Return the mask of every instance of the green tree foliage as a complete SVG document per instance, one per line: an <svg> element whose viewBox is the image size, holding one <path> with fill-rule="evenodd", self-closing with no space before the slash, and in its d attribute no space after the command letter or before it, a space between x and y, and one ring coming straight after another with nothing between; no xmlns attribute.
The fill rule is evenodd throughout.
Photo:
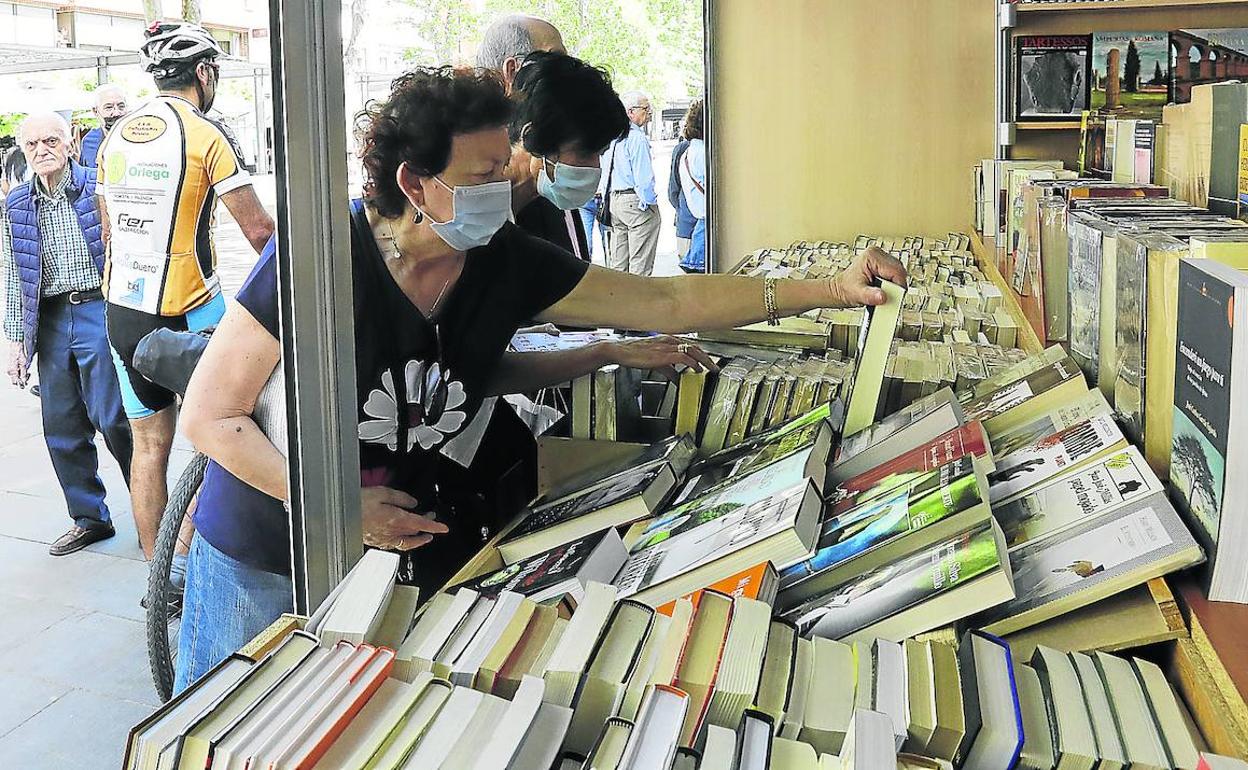
<svg viewBox="0 0 1248 770"><path fill-rule="evenodd" d="M459 63L463 58L462 45L479 34L483 21L466 0L406 0L412 7L417 19L416 30L427 45L423 48L409 49L406 54L408 60L418 64Z"/></svg>
<svg viewBox="0 0 1248 770"><path fill-rule="evenodd" d="M408 59L416 63L427 64L463 61L491 20L508 13L524 13L547 19L560 30L569 53L608 70L618 91L640 89L659 98L670 92L667 72L684 72L685 89L690 97L702 94L703 68L702 0L486 0L483 13L474 12L471 0L406 0L419 20L417 30L428 45L424 48L408 50Z"/></svg>
<svg viewBox="0 0 1248 770"><path fill-rule="evenodd" d="M1156 61L1154 74L1150 83L1153 85L1164 85L1166 82L1159 61Z"/></svg>
<svg viewBox="0 0 1248 770"><path fill-rule="evenodd" d="M1122 84L1122 90L1133 93L1139 91L1141 71L1141 63L1138 51L1135 45L1134 41L1129 41L1124 66L1124 81Z"/></svg>
<svg viewBox="0 0 1248 770"><path fill-rule="evenodd" d="M1218 502L1214 479L1202 443L1196 436L1176 431L1172 441L1172 461L1186 478L1189 486L1188 495L1189 506L1192 511L1216 510Z"/></svg>

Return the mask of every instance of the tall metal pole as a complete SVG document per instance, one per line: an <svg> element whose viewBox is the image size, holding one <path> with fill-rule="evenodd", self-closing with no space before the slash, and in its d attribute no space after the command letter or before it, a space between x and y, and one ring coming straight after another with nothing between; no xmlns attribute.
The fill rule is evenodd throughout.
<svg viewBox="0 0 1248 770"><path fill-rule="evenodd" d="M349 238L343 63L339 0L270 0L274 83L275 157L278 174L278 233L284 363L288 386L292 556L296 611L307 613L327 595L362 552L356 409L352 295Z"/></svg>

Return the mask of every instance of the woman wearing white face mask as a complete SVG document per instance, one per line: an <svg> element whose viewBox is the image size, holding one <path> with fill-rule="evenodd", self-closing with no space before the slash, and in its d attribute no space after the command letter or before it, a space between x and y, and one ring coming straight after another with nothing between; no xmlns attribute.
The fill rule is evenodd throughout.
<svg viewBox="0 0 1248 770"><path fill-rule="evenodd" d="M367 203L354 201L351 219L363 537L367 545L404 552L401 579L432 591L481 547L481 524L445 494L439 474L447 455L471 457L479 438L467 430L486 397L564 381L589 363L578 356L614 356L632 366L704 365L704 353L682 345L644 347L635 362L600 345L568 358L538 354L501 363L515 330L533 321L677 332L726 327L817 308L882 302L882 292L869 284L876 275L904 283L904 268L882 252L872 252L836 280L774 281L741 277L647 278L594 267L512 225L505 170L512 154L506 127L512 108L493 74L445 67L419 69L395 81L390 98L359 117L363 164L368 174ZM201 490L187 578L177 682L179 689L193 681L290 607L286 461L250 416L258 396L279 361L276 267L271 243L219 326L190 384L182 415L183 429L198 449L213 459Z"/></svg>

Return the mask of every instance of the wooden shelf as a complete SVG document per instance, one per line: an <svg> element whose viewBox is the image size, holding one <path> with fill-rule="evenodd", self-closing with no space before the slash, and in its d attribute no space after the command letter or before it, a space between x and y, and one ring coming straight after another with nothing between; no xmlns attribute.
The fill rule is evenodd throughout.
<svg viewBox="0 0 1248 770"><path fill-rule="evenodd" d="M1190 640L1182 640L1176 651L1177 684L1191 707L1205 737L1215 751L1248 759L1248 620L1248 605L1208 601L1195 575L1188 574L1176 578L1175 585L1182 609L1186 615L1191 635Z"/></svg>
<svg viewBox="0 0 1248 770"><path fill-rule="evenodd" d="M970 227L972 247L983 273L1001 290L1004 306L1015 322L1018 328L1018 347L1030 353L1040 352L1043 347L1032 321L1025 311L1012 287L1001 274L996 264L995 247L988 247L980 234Z"/></svg>
<svg viewBox="0 0 1248 770"><path fill-rule="evenodd" d="M1018 13L1057 13L1069 11L1112 11L1134 9L1180 8L1204 7L1214 5L1238 5L1244 0L1114 0L1110 2L1091 0L1080 0L1072 2L1017 3L1014 7Z"/></svg>
<svg viewBox="0 0 1248 770"><path fill-rule="evenodd" d="M1076 122L1062 121L1045 121L1041 122L1014 122L1015 130L1024 131L1049 130L1070 130L1077 131L1081 128L1080 123Z"/></svg>

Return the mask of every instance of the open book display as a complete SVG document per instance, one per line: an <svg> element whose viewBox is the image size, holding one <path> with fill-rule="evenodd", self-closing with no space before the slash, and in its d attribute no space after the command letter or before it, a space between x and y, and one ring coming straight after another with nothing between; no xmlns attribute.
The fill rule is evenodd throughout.
<svg viewBox="0 0 1248 770"><path fill-rule="evenodd" d="M700 454L691 436L656 443L633 460L577 478L539 500L499 540L502 566L427 598L394 583L396 555L370 550L300 631L291 622L250 657L236 655L133 730L125 768L273 768L659 768L1034 768L1120 766L1157 768L1234 767L1221 757L1202 760L1174 694L1156 667L1145 659L1096 653L1101 637L1121 650L1133 618L1117 609L1118 628L1103 629L1092 609L1156 577L1199 563L1205 556L1137 449L1126 444L1078 369L1059 351L1046 351L997 371L965 391L939 390L847 437L841 401L825 404L718 451ZM1060 650L1030 641L1049 623L1077 623L1078 650Z"/></svg>

